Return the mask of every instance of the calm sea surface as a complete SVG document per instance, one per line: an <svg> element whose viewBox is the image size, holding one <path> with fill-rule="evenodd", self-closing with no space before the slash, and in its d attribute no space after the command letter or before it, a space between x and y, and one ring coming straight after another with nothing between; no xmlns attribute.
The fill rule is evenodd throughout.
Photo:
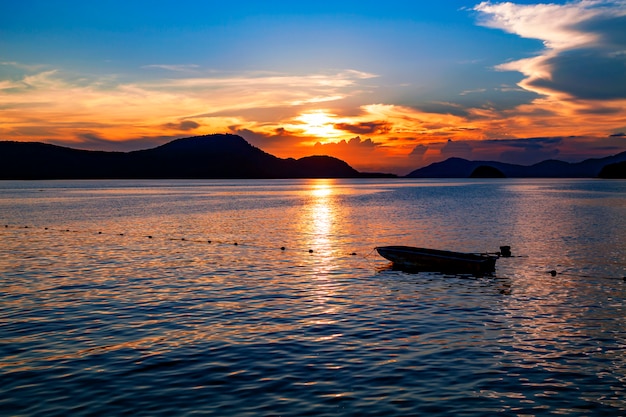
<svg viewBox="0 0 626 417"><path fill-rule="evenodd" d="M626 181L580 180L395 180L179 181L82 181L0 182L0 416L345 416L626 415L626 218ZM484 253L509 244L515 257L498 259L494 277L397 272L373 248L394 243Z"/></svg>

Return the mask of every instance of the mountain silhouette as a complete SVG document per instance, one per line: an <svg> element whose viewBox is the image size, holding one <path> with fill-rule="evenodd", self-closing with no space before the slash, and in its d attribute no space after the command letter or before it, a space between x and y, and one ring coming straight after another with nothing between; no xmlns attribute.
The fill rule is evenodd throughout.
<svg viewBox="0 0 626 417"><path fill-rule="evenodd" d="M282 159L267 153L251 145L240 136L228 134L217 134L179 139L151 149L129 152L110 152L81 150L36 142L22 142L8 141L0 142L0 179L151 179L216 178L353 178L378 174L361 174L343 161L330 156L314 156L297 159Z"/></svg>
<svg viewBox="0 0 626 417"><path fill-rule="evenodd" d="M571 163L555 160L548 160L528 166L489 161L471 161L460 158L450 158L444 161L435 163L411 172L405 177L412 178L469 178L479 166L483 170L489 167L498 171L508 178L593 178L598 177L603 168L608 165L626 161L626 151L615 155L603 158L588 159L577 163Z"/></svg>

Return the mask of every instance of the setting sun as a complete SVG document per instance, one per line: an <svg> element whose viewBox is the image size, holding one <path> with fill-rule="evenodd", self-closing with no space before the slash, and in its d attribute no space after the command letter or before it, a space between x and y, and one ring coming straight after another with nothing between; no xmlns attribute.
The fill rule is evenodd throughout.
<svg viewBox="0 0 626 417"><path fill-rule="evenodd" d="M318 137L322 143L329 141L325 139L339 138L346 133L338 130L333 126L337 123L336 116L337 115L331 114L324 110L318 110L310 112L304 113L294 119L301 123L294 126L294 127L301 130L304 134L316 137Z"/></svg>

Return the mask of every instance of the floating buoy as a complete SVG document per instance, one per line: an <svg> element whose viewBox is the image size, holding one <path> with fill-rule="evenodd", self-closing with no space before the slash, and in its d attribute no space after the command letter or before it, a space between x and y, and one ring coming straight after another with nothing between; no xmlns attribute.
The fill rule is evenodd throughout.
<svg viewBox="0 0 626 417"><path fill-rule="evenodd" d="M44 230L48 230L48 227L45 227Z"/></svg>
<svg viewBox="0 0 626 417"><path fill-rule="evenodd" d="M349 255L354 256L358 255L355 253L357 252L353 252Z"/></svg>
<svg viewBox="0 0 626 417"><path fill-rule="evenodd" d="M282 251L286 250L287 249L283 246L279 249Z"/></svg>
<svg viewBox="0 0 626 417"><path fill-rule="evenodd" d="M549 271L550 275L554 277L555 276L557 275L557 271L556 270L553 270Z"/></svg>
<svg viewBox="0 0 626 417"><path fill-rule="evenodd" d="M185 241L185 238L181 238L181 241Z"/></svg>
<svg viewBox="0 0 626 417"><path fill-rule="evenodd" d="M206 241L210 244L213 242L210 240Z"/></svg>
<svg viewBox="0 0 626 417"><path fill-rule="evenodd" d="M308 252L311 253L315 252L311 249L310 248Z"/></svg>
<svg viewBox="0 0 626 417"><path fill-rule="evenodd" d="M119 236L124 236L124 233L120 233Z"/></svg>
<svg viewBox="0 0 626 417"><path fill-rule="evenodd" d="M236 242L234 242L234 246L237 246L239 244Z"/></svg>
<svg viewBox="0 0 626 417"><path fill-rule="evenodd" d="M101 230L100 232L99 230L98 234L102 234Z"/></svg>
<svg viewBox="0 0 626 417"><path fill-rule="evenodd" d="M152 236L150 235L147 236L148 239L152 239Z"/></svg>

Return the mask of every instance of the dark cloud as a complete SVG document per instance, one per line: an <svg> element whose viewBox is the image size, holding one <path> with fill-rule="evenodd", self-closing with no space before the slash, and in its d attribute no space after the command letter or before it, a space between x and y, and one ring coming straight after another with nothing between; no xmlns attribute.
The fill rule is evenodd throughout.
<svg viewBox="0 0 626 417"><path fill-rule="evenodd" d="M462 141L452 141L450 138L447 143L442 147L440 151L443 156L450 157L458 157L462 158L471 159L473 151L472 146L468 142Z"/></svg>
<svg viewBox="0 0 626 417"><path fill-rule="evenodd" d="M521 165L531 165L546 160L555 158L560 154L559 149L556 148L552 149L546 149L542 151L527 149L501 152L500 159L503 162L511 163Z"/></svg>
<svg viewBox="0 0 626 417"><path fill-rule="evenodd" d="M271 147L282 143L289 144L293 144L294 137L291 133L282 127L275 129L275 134L271 135L257 132L247 129L243 129L238 126L228 126L231 133L239 135L255 146L262 148L267 147Z"/></svg>
<svg viewBox="0 0 626 417"><path fill-rule="evenodd" d="M505 146L513 148L521 148L531 150L538 150L562 144L564 139L563 137L541 137L537 138L510 139L492 140L484 141L485 144L497 146Z"/></svg>
<svg viewBox="0 0 626 417"><path fill-rule="evenodd" d="M563 137L538 137L536 138L508 139L484 141L483 148L491 148L496 152L495 159L504 162L525 165L530 165L548 159L556 158L560 153L560 147L564 145L567 139Z"/></svg>
<svg viewBox="0 0 626 417"><path fill-rule="evenodd" d="M609 135L611 137L626 137L626 133L624 132L620 132L618 133L617 133Z"/></svg>
<svg viewBox="0 0 626 417"><path fill-rule="evenodd" d="M83 148L92 149L101 149L104 147L106 148L112 144L112 141L104 138L92 132L83 132L77 134L76 137L82 142L81 145Z"/></svg>
<svg viewBox="0 0 626 417"><path fill-rule="evenodd" d="M374 134L383 134L389 132L391 129L391 124L385 121L375 121L371 122L363 122L355 124L343 123L334 124L335 129L341 130L356 134L365 134L369 135Z"/></svg>
<svg viewBox="0 0 626 417"><path fill-rule="evenodd" d="M420 164L420 165L424 162L426 154L429 148L422 144L418 144L420 145L416 145L408 155L408 160L413 164Z"/></svg>
<svg viewBox="0 0 626 417"><path fill-rule="evenodd" d="M576 110L575 114L582 115L620 115L624 111L624 107L614 106L607 106L606 104L596 101L595 101L592 106L587 106Z"/></svg>
<svg viewBox="0 0 626 417"><path fill-rule="evenodd" d="M92 132L81 132L75 135L75 140L50 139L45 142L77 149L100 151L111 151L126 152L152 148L183 137L179 135L175 136L149 136L129 139L121 141L107 139Z"/></svg>
<svg viewBox="0 0 626 417"><path fill-rule="evenodd" d="M343 160L360 171L367 172L381 171L390 172L390 168L396 164L390 164L388 160L384 160L379 152L382 147L380 143L375 142L370 139L362 139L358 136L347 140L343 140L339 142L323 144L319 142L315 144L312 150L312 154L333 156Z"/></svg>
<svg viewBox="0 0 626 417"><path fill-rule="evenodd" d="M194 121L190 120L184 120L177 123L168 123L163 126L167 128L176 130L187 131L194 130L200 127L201 125Z"/></svg>
<svg viewBox="0 0 626 417"><path fill-rule="evenodd" d="M617 154L625 151L624 146L614 146L607 145L603 146L595 146L592 150L593 154L591 156L587 155L578 158L573 161L579 161L584 159L593 158L600 158Z"/></svg>
<svg viewBox="0 0 626 417"><path fill-rule="evenodd" d="M579 99L602 100L622 99L626 98L626 27L626 16L609 16L604 14L572 26L573 29L596 36L598 40L591 47L560 51L556 55L545 59L543 63L550 69L550 75L527 80L527 86L565 93Z"/></svg>
<svg viewBox="0 0 626 417"><path fill-rule="evenodd" d="M310 147L303 147L297 145L304 139L295 135L282 127L275 129L273 133L262 133L243 128L240 126L234 125L229 127L230 133L236 134L242 137L252 145L264 151L276 156L283 158L296 158L309 155Z"/></svg>
<svg viewBox="0 0 626 417"><path fill-rule="evenodd" d="M409 155L411 157L415 157L422 158L427 151L428 147L424 145L420 144L415 146Z"/></svg>
<svg viewBox="0 0 626 417"><path fill-rule="evenodd" d="M580 23L573 26L585 32L594 33L600 37L600 43L609 49L613 49L618 51L623 49L626 44L626 16L615 16L607 17L606 15L602 15Z"/></svg>
<svg viewBox="0 0 626 417"><path fill-rule="evenodd" d="M271 143L276 141L276 138L272 136L268 136L248 129L242 129L237 126L228 126L231 133L238 135L242 137L247 141L253 145L259 147L263 149Z"/></svg>
<svg viewBox="0 0 626 417"><path fill-rule="evenodd" d="M622 99L626 98L626 54L609 54L602 50L587 49L583 50L567 51L551 58L547 58L544 62L550 70L550 75L527 80L526 86L565 93L579 99L600 100Z"/></svg>

